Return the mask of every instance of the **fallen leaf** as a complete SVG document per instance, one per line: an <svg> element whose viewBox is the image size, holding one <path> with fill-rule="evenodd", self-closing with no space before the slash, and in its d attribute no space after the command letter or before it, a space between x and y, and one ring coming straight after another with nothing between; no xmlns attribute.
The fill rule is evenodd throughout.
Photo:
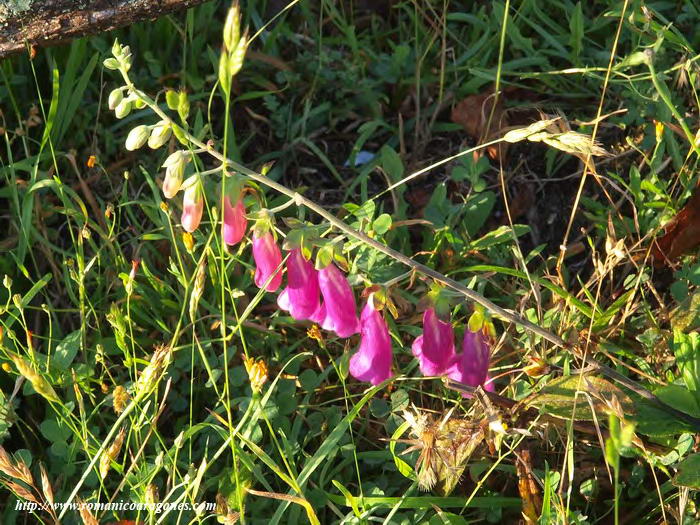
<svg viewBox="0 0 700 525"><path fill-rule="evenodd" d="M452 121L463 126L469 135L480 144L493 139L505 128L509 126L503 106L503 95L496 99L492 87L483 92L468 96L457 104L452 111L451 117ZM493 160L498 159L502 161L507 157L507 144L503 143L499 145L489 146L486 150L489 157Z"/></svg>
<svg viewBox="0 0 700 525"><path fill-rule="evenodd" d="M665 233L660 237L654 240L651 253L655 267L662 267L680 256L690 252L700 244L700 185L698 185L689 200L673 219L665 227Z"/></svg>
<svg viewBox="0 0 700 525"><path fill-rule="evenodd" d="M518 478L518 488L522 501L522 514L526 523L537 523L542 509L542 500L539 488L533 474L532 460L530 450L522 448L519 454L516 454L516 471Z"/></svg>

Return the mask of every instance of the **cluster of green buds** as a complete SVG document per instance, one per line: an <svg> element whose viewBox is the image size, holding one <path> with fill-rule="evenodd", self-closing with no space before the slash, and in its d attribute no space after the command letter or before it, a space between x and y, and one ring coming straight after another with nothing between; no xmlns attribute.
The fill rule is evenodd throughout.
<svg viewBox="0 0 700 525"><path fill-rule="evenodd" d="M236 1L229 10L227 16L224 26L223 37L224 44L219 64L219 81L225 93L229 94L233 77L239 72L242 67L248 44L248 35L247 30L241 35L241 16L239 4Z"/></svg>
<svg viewBox="0 0 700 525"><path fill-rule="evenodd" d="M132 151L141 148L146 142L151 149L157 149L164 145L169 140L172 133L172 127L170 121L162 120L154 125L140 125L132 129L128 135L125 144L127 150Z"/></svg>
<svg viewBox="0 0 700 525"><path fill-rule="evenodd" d="M113 58L106 59L103 63L105 67L111 70L121 70L127 73L131 67L131 54L129 46L122 46L116 39L112 47L112 52Z"/></svg>

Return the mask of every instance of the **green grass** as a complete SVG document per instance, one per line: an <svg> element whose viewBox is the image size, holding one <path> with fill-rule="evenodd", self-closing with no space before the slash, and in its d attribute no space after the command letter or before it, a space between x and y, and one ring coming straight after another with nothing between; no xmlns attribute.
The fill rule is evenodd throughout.
<svg viewBox="0 0 700 525"><path fill-rule="evenodd" d="M228 97L217 81L226 4L212 2L182 14L85 39L0 63L1 152L0 168L0 274L8 276L0 290L0 441L15 461L30 466L31 484L3 470L3 523L52 522L58 513L15 511L16 500L46 499L41 464L58 503L76 495L86 501L218 502L217 515L245 523L515 523L522 518L523 455L527 453L538 523L694 523L698 520L697 425L671 409L700 418L700 344L697 305L700 265L692 252L673 267L654 268L647 254L652 240L689 198L697 182L698 57L700 12L690 3L458 2L297 2L275 16L282 3L250 0L240 7L254 40ZM204 220L189 244L180 224L181 196L166 201L160 188L166 154L181 146L174 137L163 149L127 152L123 144L132 127L157 122L151 106L134 110L121 121L106 106L110 91L125 84L119 73L102 67L116 37L133 52L129 79L198 142L213 140L213 149L256 174L269 167L268 177L325 208L349 226L435 270L527 322L490 314L453 290L452 315L459 341L469 320L482 316L496 327L491 368L499 394L519 404L500 410L506 434L485 430L488 439L470 457L460 483L450 495L419 489L418 451L402 455L412 438L402 412L412 407L477 429L488 409L420 373L409 347L421 330L421 311L432 281L359 237L341 232L308 208L285 205L290 198L249 179L248 210L280 207L275 227L286 236L297 219L320 224L326 240L337 240L358 298L365 285L386 285L397 315L384 311L392 335L394 379L372 388L348 375L348 359L360 343L323 332L321 339L275 306L275 296L254 286L250 239L226 249L219 233L219 174L206 175ZM584 169L581 159L546 143L523 140L510 144L505 163L471 156L475 143L449 115L456 102L497 85L514 126L523 128L522 115L562 113L573 130L596 138L612 156L596 159L596 174ZM213 522L212 510L173 512L93 512L102 524L130 518L147 523ZM251 386L245 358L265 362L269 378L259 391ZM166 104L166 89L186 91L190 106L186 120ZM157 348L170 349L147 389L141 380ZM123 444L101 480L100 463L123 429ZM189 169L202 173L218 166L216 158L202 153ZM600 367L583 377L590 358L628 379L627 387ZM662 399L663 407L628 390L629 381ZM121 413L113 408L117 386L131 393ZM360 150L376 154L368 164L352 166ZM61 523L88 523L75 512L66 511ZM574 344L581 354L551 342L559 338ZM18 355L31 372L18 369Z"/></svg>

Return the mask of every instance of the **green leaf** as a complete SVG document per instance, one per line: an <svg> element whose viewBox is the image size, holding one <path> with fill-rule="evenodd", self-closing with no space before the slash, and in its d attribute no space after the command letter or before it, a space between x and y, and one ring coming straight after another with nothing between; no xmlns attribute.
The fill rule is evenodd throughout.
<svg viewBox="0 0 700 525"><path fill-rule="evenodd" d="M52 363L59 368L65 371L67 371L75 358L80 347L81 339L81 330L76 330L64 338L57 346L54 354L52 358Z"/></svg>
<svg viewBox="0 0 700 525"><path fill-rule="evenodd" d="M690 424L676 418L657 406L643 399L635 400L635 409L636 413L635 420L637 432L652 437L660 437L676 435L685 432L693 432L694 430Z"/></svg>
<svg viewBox="0 0 700 525"><path fill-rule="evenodd" d="M40 425L40 432L46 439L53 443L65 443L71 434L70 429L66 426L54 419L46 419Z"/></svg>
<svg viewBox="0 0 700 525"><path fill-rule="evenodd" d="M676 362L684 382L688 389L697 396L700 384L700 334L696 332L685 334L678 330L675 330L672 345L672 350L676 358Z"/></svg>
<svg viewBox="0 0 700 525"><path fill-rule="evenodd" d="M700 489L700 452L687 457L687 458L678 464L678 472L672 481L674 485L679 486L688 487L692 489Z"/></svg>
<svg viewBox="0 0 700 525"><path fill-rule="evenodd" d="M402 179L404 172L404 165L398 153L392 148L386 145L381 147L380 154L382 167L393 182L397 182Z"/></svg>
<svg viewBox="0 0 700 525"><path fill-rule="evenodd" d="M392 217L388 214L384 213L378 216L374 221L372 228L376 233L382 235L386 233L391 228L392 224Z"/></svg>
<svg viewBox="0 0 700 525"><path fill-rule="evenodd" d="M490 191L485 191L471 196L464 206L464 224L470 237L475 236L486 222L492 210L495 203L495 194Z"/></svg>
<svg viewBox="0 0 700 525"><path fill-rule="evenodd" d="M581 376L577 374L557 378L547 384L528 404L551 416L567 419L571 418L575 406L575 420L593 421L595 419L590 406L595 409L598 420L601 414L608 411L605 401L610 401L614 398L618 401L626 413L632 413L633 409L632 401L623 391L607 380L591 375Z"/></svg>
<svg viewBox="0 0 700 525"><path fill-rule="evenodd" d="M579 1L574 8L573 12L569 21L569 26L570 32L569 43L572 49L572 55L576 60L579 56L582 46L582 42L584 34L584 21L581 4Z"/></svg>

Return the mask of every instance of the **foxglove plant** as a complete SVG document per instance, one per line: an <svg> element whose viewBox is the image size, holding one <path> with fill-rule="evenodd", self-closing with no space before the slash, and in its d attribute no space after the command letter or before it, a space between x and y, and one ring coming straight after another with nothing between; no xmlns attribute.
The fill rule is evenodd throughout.
<svg viewBox="0 0 700 525"><path fill-rule="evenodd" d="M359 349L351 358L349 364L349 372L357 380L369 382L375 386L391 377L392 351L390 335L385 321L382 315L376 308L374 304L374 294L370 294L366 304L362 311L360 320L361 330L361 341Z"/></svg>
<svg viewBox="0 0 700 525"><path fill-rule="evenodd" d="M427 376L436 376L445 374L454 363L456 357L455 350L453 329L450 321L443 321L438 318L435 308L431 307L426 310L423 317L423 334L417 337L412 346L412 353L419 361L419 366L422 373Z"/></svg>
<svg viewBox="0 0 700 525"><path fill-rule="evenodd" d="M324 329L333 331L340 337L348 337L360 331L360 322L357 317L356 311L357 309L355 299L351 288L347 280L340 270L331 262L329 265L319 271L318 277L320 290L323 298L323 304L313 317L314 321L319 322Z"/></svg>
<svg viewBox="0 0 700 525"><path fill-rule="evenodd" d="M272 232L268 230L263 233L254 230L253 237L252 249L256 267L254 281L258 288L262 288L269 279L269 282L265 288L269 292L275 292L280 286L282 279L282 272L280 267L282 262L280 250L275 241Z"/></svg>
<svg viewBox="0 0 700 525"><path fill-rule="evenodd" d="M290 252L286 265L288 285L278 297L277 302L280 308L289 312L294 319L303 320L312 318L319 309L320 305L320 293L318 272L310 261L306 260L300 248L294 248Z"/></svg>

